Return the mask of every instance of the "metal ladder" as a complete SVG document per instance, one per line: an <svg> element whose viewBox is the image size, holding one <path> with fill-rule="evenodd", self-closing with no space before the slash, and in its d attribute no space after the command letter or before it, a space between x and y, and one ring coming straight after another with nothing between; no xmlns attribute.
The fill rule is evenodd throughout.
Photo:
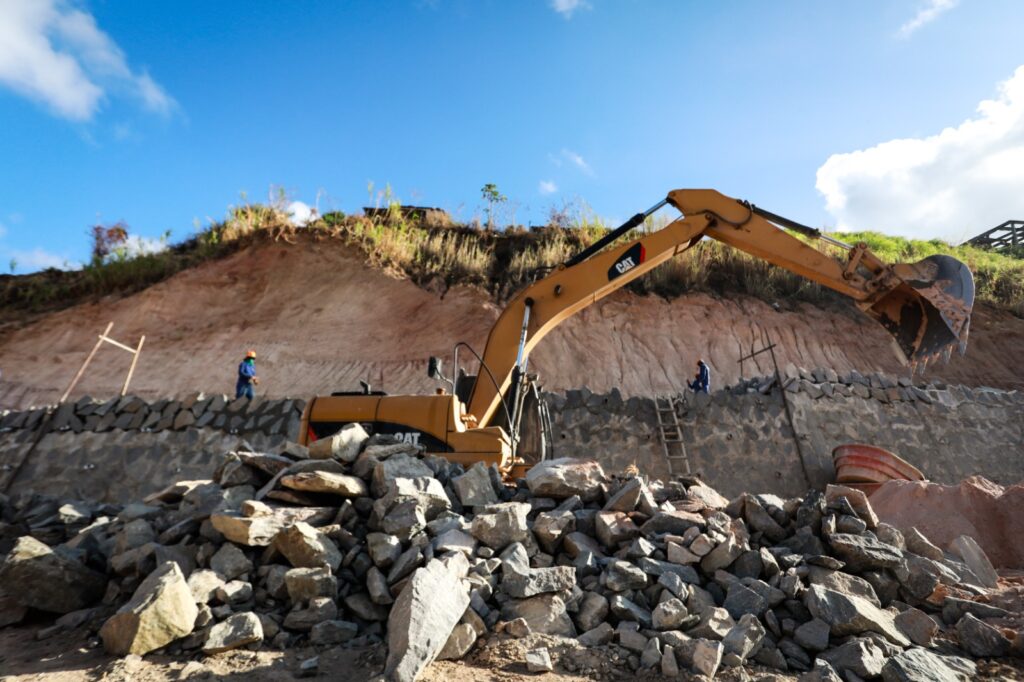
<svg viewBox="0 0 1024 682"><path fill-rule="evenodd" d="M691 467L678 417L677 408L680 398L676 395L668 396L655 396L655 405L660 437L668 465L670 476L674 478L678 475L691 475Z"/></svg>

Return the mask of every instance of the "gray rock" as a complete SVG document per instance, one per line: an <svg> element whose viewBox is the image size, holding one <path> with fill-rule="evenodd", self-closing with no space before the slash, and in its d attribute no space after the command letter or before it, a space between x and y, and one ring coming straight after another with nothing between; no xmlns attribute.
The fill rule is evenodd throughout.
<svg viewBox="0 0 1024 682"><path fill-rule="evenodd" d="M811 565L808 576L810 584L818 585L849 595L864 598L877 607L882 606L879 598L871 584L862 578L838 571L834 571L817 567Z"/></svg>
<svg viewBox="0 0 1024 682"><path fill-rule="evenodd" d="M368 440L369 436L359 423L351 423L344 426L334 435L316 440L308 446L308 457L315 459L325 459L332 458L344 462L352 462L356 459L363 444Z"/></svg>
<svg viewBox="0 0 1024 682"><path fill-rule="evenodd" d="M525 661L528 671L532 673L543 672L551 672L553 667L549 652L547 648L538 648L526 652L525 657Z"/></svg>
<svg viewBox="0 0 1024 682"><path fill-rule="evenodd" d="M470 531L474 538L494 549L500 551L513 542L520 542L525 541L529 533L527 519L531 506L523 503L511 502L488 507L474 517Z"/></svg>
<svg viewBox="0 0 1024 682"><path fill-rule="evenodd" d="M440 561L434 560L415 572L398 597L390 612L387 625L388 639L388 655L385 672L389 679L399 682L413 682L441 651L471 601L466 585Z"/></svg>
<svg viewBox="0 0 1024 682"><path fill-rule="evenodd" d="M766 633L765 629L754 614L745 614L739 621L726 635L722 641L724 654L735 654L741 661L745 661L756 653L760 647Z"/></svg>
<svg viewBox="0 0 1024 682"><path fill-rule="evenodd" d="M939 628L937 622L922 611L912 607L906 609L895 617L895 625L915 644L926 647L931 645L933 639Z"/></svg>
<svg viewBox="0 0 1024 682"><path fill-rule="evenodd" d="M975 678L977 672L975 663L964 658L940 655L921 648L911 648L890 658L882 669L882 678L884 682L969 682Z"/></svg>
<svg viewBox="0 0 1024 682"><path fill-rule="evenodd" d="M753 614L760 617L768 607L767 600L755 591L737 582L730 586L723 606L735 620L746 614Z"/></svg>
<svg viewBox="0 0 1024 682"><path fill-rule="evenodd" d="M527 566L525 570L510 570L506 563L503 572L503 578L501 586L506 593L515 598L526 598L549 592L559 592L570 589L576 584L575 568L568 566L561 566L545 568L531 568Z"/></svg>
<svg viewBox="0 0 1024 682"><path fill-rule="evenodd" d="M217 589L216 596L223 604L234 605L242 604L253 598L253 589L251 584L243 581L235 580L227 583Z"/></svg>
<svg viewBox="0 0 1024 682"><path fill-rule="evenodd" d="M144 655L190 633L198 615L198 608L181 571L176 563L168 562L161 565L140 584L130 600L103 624L100 633L106 652L117 655L135 654Z"/></svg>
<svg viewBox="0 0 1024 682"><path fill-rule="evenodd" d="M614 550L622 543L630 541L639 536L641 531L625 513L616 511L602 511L595 515L595 527L597 537L604 547L610 550Z"/></svg>
<svg viewBox="0 0 1024 682"><path fill-rule="evenodd" d="M533 531L539 545L545 552L553 554L559 549L562 539L565 535L574 531L576 526L576 517L571 511L555 511L538 514L534 522Z"/></svg>
<svg viewBox="0 0 1024 682"><path fill-rule="evenodd" d="M654 629L661 630L675 630L686 620L689 614L684 603L676 597L660 602L654 609L651 615L651 619Z"/></svg>
<svg viewBox="0 0 1024 682"><path fill-rule="evenodd" d="M645 588L647 584L647 575L643 570L626 561L620 560L612 560L607 564L603 579L604 584L612 591L619 592Z"/></svg>
<svg viewBox="0 0 1024 682"><path fill-rule="evenodd" d="M255 613L245 612L233 615L212 627L203 646L203 652L207 654L215 654L262 641L264 636L261 620Z"/></svg>
<svg viewBox="0 0 1024 682"><path fill-rule="evenodd" d="M690 667L693 672L714 679L722 660L724 648L722 642L703 639L697 639L694 644L690 656Z"/></svg>
<svg viewBox="0 0 1024 682"><path fill-rule="evenodd" d="M369 491L361 478L344 474L321 471L308 471L283 476L280 480L281 485L287 488L304 492L332 494L347 498L365 497Z"/></svg>
<svg viewBox="0 0 1024 682"><path fill-rule="evenodd" d="M662 676L673 678L679 676L680 670L673 645L665 645L662 654L660 663Z"/></svg>
<svg viewBox="0 0 1024 682"><path fill-rule="evenodd" d="M391 457L374 465L372 476L371 491L375 497L383 497L387 492L390 482L397 478L413 479L418 478L434 478L434 472L420 459L404 454L399 454ZM363 456L369 453L369 447Z"/></svg>
<svg viewBox="0 0 1024 682"><path fill-rule="evenodd" d="M956 628L961 647L974 657L979 658L999 657L1006 656L1010 650L1010 642L999 630L968 613L957 623Z"/></svg>
<svg viewBox="0 0 1024 682"><path fill-rule="evenodd" d="M609 601L609 607L611 612L621 620L638 622L642 627L649 629L653 627L653 625L650 612L621 594L615 594Z"/></svg>
<svg viewBox="0 0 1024 682"><path fill-rule="evenodd" d="M9 594L19 605L56 613L69 613L89 606L102 599L107 583L106 577L88 568L78 561L53 550L35 538L25 535L18 539L0 567L0 585L18 587Z"/></svg>
<svg viewBox="0 0 1024 682"><path fill-rule="evenodd" d="M859 597L845 594L813 584L806 592L805 603L811 614L829 624L832 635L838 636L868 632L875 632L882 635L891 642L905 647L910 645L910 641L896 627L891 614L876 607L868 601Z"/></svg>
<svg viewBox="0 0 1024 682"><path fill-rule="evenodd" d="M943 551L933 544L922 534L918 531L916 527L912 527L904 533L905 544L907 550L915 554L937 561L941 561L945 558Z"/></svg>
<svg viewBox="0 0 1024 682"><path fill-rule="evenodd" d="M401 543L396 537L383 533L376 532L367 534L366 539L368 553L371 559L377 567L386 570L395 562L402 553Z"/></svg>
<svg viewBox="0 0 1024 682"><path fill-rule="evenodd" d="M699 514L677 510L675 511L659 511L641 526L641 530L646 536L663 534L682 535L690 528L695 527L702 530L705 526L704 517Z"/></svg>
<svg viewBox="0 0 1024 682"><path fill-rule="evenodd" d="M454 627L448 639L438 655L436 660L457 660L463 658L469 651L477 640L478 635L473 626L467 623L460 623Z"/></svg>
<svg viewBox="0 0 1024 682"><path fill-rule="evenodd" d="M558 596L549 593L522 600L510 600L502 606L502 619L509 621L519 617L525 619L532 631L547 634L559 635L567 637L576 637L576 631L572 621L566 610L565 602Z"/></svg>
<svg viewBox="0 0 1024 682"><path fill-rule="evenodd" d="M656 637L650 639L641 654L640 659L640 664L642 668L653 668L660 663L661 657L660 642Z"/></svg>
<svg viewBox="0 0 1024 682"><path fill-rule="evenodd" d="M313 626L309 635L311 643L324 646L335 646L346 642L356 637L358 633L358 624L342 620L326 620Z"/></svg>
<svg viewBox="0 0 1024 682"><path fill-rule="evenodd" d="M722 639L737 625L726 609L712 607L704 610L700 615L701 619L698 625L687 633L693 637L718 640Z"/></svg>
<svg viewBox="0 0 1024 682"><path fill-rule="evenodd" d="M347 595L344 599L344 605L350 612L363 621L376 622L382 622L388 619L389 613L387 608L375 602L369 592L358 592Z"/></svg>
<svg viewBox="0 0 1024 682"><path fill-rule="evenodd" d="M852 672L862 678L873 678L880 675L886 659L885 653L872 641L866 638L860 638L851 640L840 646L828 650L818 654L819 658L826 661L840 673Z"/></svg>
<svg viewBox="0 0 1024 682"><path fill-rule="evenodd" d="M326 566L311 568L292 568L285 573L284 579L288 595L293 603L305 602L317 597L327 597L333 599L337 598L338 584L337 579Z"/></svg>
<svg viewBox="0 0 1024 682"><path fill-rule="evenodd" d="M452 485L463 506L470 507L479 507L497 504L499 500L491 483L491 479L486 466L481 462L476 462L464 475L452 478Z"/></svg>
<svg viewBox="0 0 1024 682"><path fill-rule="evenodd" d="M615 494L610 497L604 506L602 510L609 511L631 512L634 511L646 486L640 478L634 477L626 481Z"/></svg>
<svg viewBox="0 0 1024 682"><path fill-rule="evenodd" d="M608 622L603 622L579 636L578 640L582 645L590 647L602 646L611 642L614 637L614 630Z"/></svg>
<svg viewBox="0 0 1024 682"><path fill-rule="evenodd" d="M730 534L725 540L719 544L704 557L701 562L701 570L707 575L713 575L716 570L725 569L743 553L744 549Z"/></svg>
<svg viewBox="0 0 1024 682"><path fill-rule="evenodd" d="M885 544L868 536L855 535L843 533L837 533L829 536L829 542L834 553L847 564L847 569L856 572L866 571L871 569L892 568L899 566L903 559L901 552L896 548Z"/></svg>
<svg viewBox="0 0 1024 682"><path fill-rule="evenodd" d="M332 572L337 570L342 560L342 556L337 547L331 539L308 524L303 522L298 522L281 531L274 540L274 545L288 560L295 567L307 567L328 566Z"/></svg>
<svg viewBox="0 0 1024 682"><path fill-rule="evenodd" d="M949 551L961 558L968 567L982 582L982 586L992 589L996 588L998 584L998 575L989 560L986 554L972 537L965 535L961 535L952 541L949 546Z"/></svg>
<svg viewBox="0 0 1024 682"><path fill-rule="evenodd" d="M311 599L307 608L290 611L285 617L283 624L286 629L301 631L310 631L316 624L330 620L336 620L338 613L337 604L331 599L327 597L317 597Z"/></svg>
<svg viewBox="0 0 1024 682"><path fill-rule="evenodd" d="M209 564L211 569L228 580L232 580L253 570L253 564L238 547L230 543L225 543L211 558Z"/></svg>
<svg viewBox="0 0 1024 682"><path fill-rule="evenodd" d="M605 620L609 612L609 604L607 598L600 594L595 592L586 592L579 605L578 611L575 618L576 623L582 631L586 633L599 627Z"/></svg>
<svg viewBox="0 0 1024 682"><path fill-rule="evenodd" d="M794 641L803 648L813 652L818 652L823 651L828 648L830 631L830 625L819 618L815 618L801 625L794 631L793 636Z"/></svg>

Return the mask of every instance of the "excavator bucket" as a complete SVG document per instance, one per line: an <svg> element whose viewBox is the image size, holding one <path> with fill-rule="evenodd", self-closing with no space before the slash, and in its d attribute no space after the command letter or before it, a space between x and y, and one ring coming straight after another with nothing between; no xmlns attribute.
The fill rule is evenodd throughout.
<svg viewBox="0 0 1024 682"><path fill-rule="evenodd" d="M965 353L975 292L973 277L968 267L957 259L944 255L935 255L913 264L895 264L892 270L903 282L873 303L866 312L881 323L894 337L898 346L912 364L926 367L927 363L938 357L948 359L955 346L961 354Z"/></svg>

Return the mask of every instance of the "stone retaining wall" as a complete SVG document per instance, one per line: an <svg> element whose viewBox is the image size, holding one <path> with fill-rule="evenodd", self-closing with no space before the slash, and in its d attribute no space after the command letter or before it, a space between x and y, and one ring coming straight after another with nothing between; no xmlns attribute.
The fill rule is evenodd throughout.
<svg viewBox="0 0 1024 682"><path fill-rule="evenodd" d="M879 374L863 376L855 371L841 378L832 370L806 370L789 367L782 381L792 416L791 428L780 387L773 377L754 378L710 394L684 394L677 412L692 469L717 489L730 496L752 490L797 496L812 486L821 487L835 476L830 453L837 445L861 442L887 448L917 466L930 480L953 484L975 473L1005 485L1024 481L1024 394L1020 392L930 383L916 383ZM659 436L653 398L622 399L618 393L598 394L583 389L548 395L555 430L556 456L577 454L602 460L610 471L634 464L653 477L667 477L668 466Z"/></svg>
<svg viewBox="0 0 1024 682"><path fill-rule="evenodd" d="M793 496L832 480L831 450L842 443L861 442L888 448L921 469L929 479L952 484L971 474L981 474L1002 485L1024 480L1024 393L919 383L878 374L865 377L855 372L841 378L830 370L805 370L789 367L780 387L774 378L755 378L708 395L687 393L678 404L677 413L692 470L728 496L750 489ZM178 479L209 478L225 452L247 444L256 449L271 449L297 437L304 401L288 399L247 401L197 395L185 399L148 402L133 396L101 402L85 399L59 407L48 420L45 408L0 415L0 490L30 489L55 495L117 502L138 499ZM633 465L655 478L670 475L659 435L653 398L624 398L616 391L596 395L586 388L548 395L554 424L555 455L597 458L611 472ZM784 390L792 416L792 428L785 411Z"/></svg>

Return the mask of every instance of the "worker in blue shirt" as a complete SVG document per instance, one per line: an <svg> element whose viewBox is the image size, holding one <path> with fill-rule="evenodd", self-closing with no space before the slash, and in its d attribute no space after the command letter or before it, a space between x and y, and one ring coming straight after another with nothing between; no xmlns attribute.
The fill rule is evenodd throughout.
<svg viewBox="0 0 1024 682"><path fill-rule="evenodd" d="M238 367L238 376L236 384L236 399L244 396L252 400L254 397L254 390L253 386L259 383L256 373L255 361L256 355L255 350L249 350L243 360Z"/></svg>
<svg viewBox="0 0 1024 682"><path fill-rule="evenodd" d="M693 382L688 382L688 387L695 392L699 392L710 393L710 373L708 365L701 358L697 364L698 371Z"/></svg>

